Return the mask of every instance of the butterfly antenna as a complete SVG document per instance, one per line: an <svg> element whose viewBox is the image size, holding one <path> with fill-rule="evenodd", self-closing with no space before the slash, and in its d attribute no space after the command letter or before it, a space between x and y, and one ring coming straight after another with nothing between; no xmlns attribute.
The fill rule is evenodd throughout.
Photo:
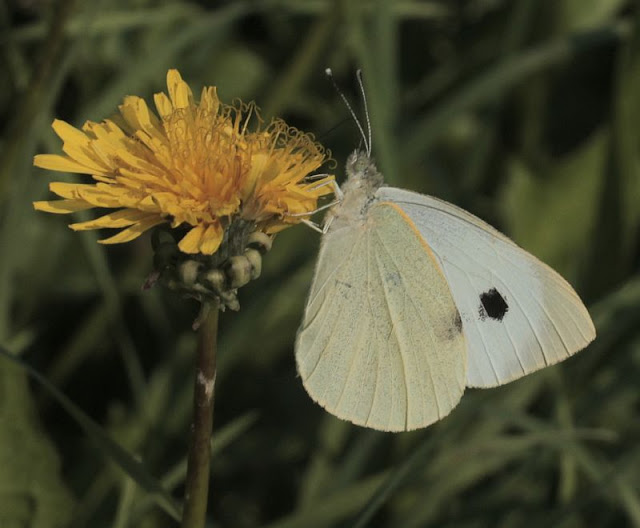
<svg viewBox="0 0 640 528"><path fill-rule="evenodd" d="M367 101L366 94L364 87L362 75L362 70L358 68L356 75L358 82L362 98L367 128L367 135L368 139L367 146L367 153L369 157L371 156L372 142L372 133L371 124Z"/></svg>
<svg viewBox="0 0 640 528"><path fill-rule="evenodd" d="M367 155L370 156L371 152L371 131L370 129L368 112L366 112L366 99L365 102L365 109L369 134L369 136L366 135L363 127L355 113L351 105L342 91L337 84L333 75L331 68L326 68L325 73L332 83L336 91L343 101L349 112L353 120L356 124L362 137ZM362 82L359 74L358 79L363 95L364 93L362 86Z"/></svg>

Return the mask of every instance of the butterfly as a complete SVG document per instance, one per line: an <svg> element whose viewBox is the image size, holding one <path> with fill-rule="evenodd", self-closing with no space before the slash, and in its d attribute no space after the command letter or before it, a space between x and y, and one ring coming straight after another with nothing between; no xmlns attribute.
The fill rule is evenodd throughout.
<svg viewBox="0 0 640 528"><path fill-rule="evenodd" d="M347 179L337 203L327 212L313 280L295 346L298 373L310 397L335 416L365 427L387 431L404 431L425 427L445 417L459 402L466 387L496 387L563 360L587 346L595 337L595 328L586 307L569 283L559 274L491 226L465 210L437 198L383 185L383 179L371 157L370 134L366 150L355 150L346 163Z"/></svg>

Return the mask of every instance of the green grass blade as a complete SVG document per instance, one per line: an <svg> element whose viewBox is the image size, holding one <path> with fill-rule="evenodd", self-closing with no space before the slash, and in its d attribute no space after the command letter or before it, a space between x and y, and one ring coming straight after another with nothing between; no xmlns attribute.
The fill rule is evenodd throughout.
<svg viewBox="0 0 640 528"><path fill-rule="evenodd" d="M176 520L180 520L180 507L176 500L165 490L158 480L149 473L142 463L136 459L108 436L106 432L77 406L37 371L25 362L9 353L4 348L0 348L0 355L18 365L32 377L55 399L84 431L90 439L108 459L112 460L118 466L133 480L145 490L152 495L156 503L167 513Z"/></svg>

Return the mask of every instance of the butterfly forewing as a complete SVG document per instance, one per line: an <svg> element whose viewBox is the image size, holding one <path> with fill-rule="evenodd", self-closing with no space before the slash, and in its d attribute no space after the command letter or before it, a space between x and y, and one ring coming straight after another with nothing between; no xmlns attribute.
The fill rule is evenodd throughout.
<svg viewBox="0 0 640 528"><path fill-rule="evenodd" d="M595 338L595 330L589 314L575 291L560 275L487 224L469 213L446 202L428 196L393 188L380 188L376 198L394 202L409 216L433 251L445 275L461 317L468 346L468 362L467 385L481 387L500 385L551 364L561 361L584 347Z"/></svg>

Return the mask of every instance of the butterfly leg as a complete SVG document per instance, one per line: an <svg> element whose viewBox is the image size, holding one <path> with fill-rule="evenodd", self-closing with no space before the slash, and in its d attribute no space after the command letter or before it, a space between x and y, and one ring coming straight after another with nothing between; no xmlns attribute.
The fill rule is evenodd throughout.
<svg viewBox="0 0 640 528"><path fill-rule="evenodd" d="M320 183L312 189L316 189L329 184L332 188L335 199L329 203L319 207L313 211L301 213L287 213L287 216L296 217L309 217L319 212L330 208L338 204L343 200L344 194L334 179ZM314 230L323 234L326 233L331 222L332 217L321 226L319 224L308 219L301 220L301 222ZM328 175L314 175L310 177L314 179L327 176Z"/></svg>
<svg viewBox="0 0 640 528"><path fill-rule="evenodd" d="M322 234L326 234L328 232L329 228L335 217L333 216L331 216L327 219L326 219L322 227L322 231L321 229Z"/></svg>
<svg viewBox="0 0 640 528"><path fill-rule="evenodd" d="M308 220L302 220L301 222L303 223L314 230L322 234L324 234L324 227L325 226L321 227L316 223L312 221Z"/></svg>
<svg viewBox="0 0 640 528"><path fill-rule="evenodd" d="M334 179L329 181L323 182L317 186L313 188L314 190L327 185L331 185L335 199L329 203L319 207L314 210L309 212L299 213L287 213L287 215L292 217L311 216L319 212L330 208L339 203L343 200L344 194Z"/></svg>

